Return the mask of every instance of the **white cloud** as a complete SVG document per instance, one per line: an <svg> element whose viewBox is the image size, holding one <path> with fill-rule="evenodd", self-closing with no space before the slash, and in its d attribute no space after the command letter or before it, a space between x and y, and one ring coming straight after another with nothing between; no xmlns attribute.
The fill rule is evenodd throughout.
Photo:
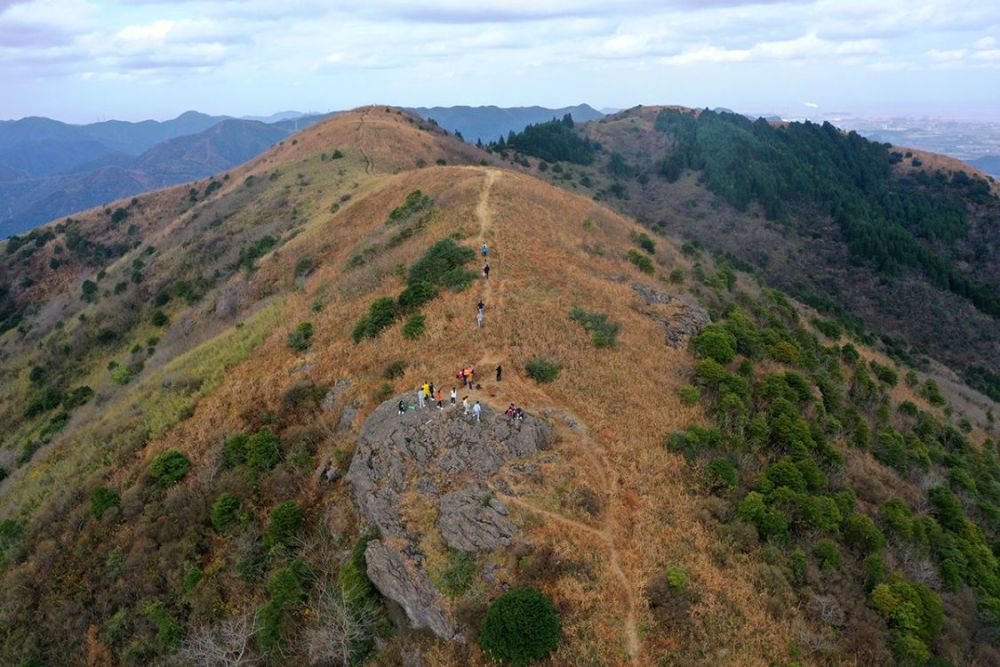
<svg viewBox="0 0 1000 667"><path fill-rule="evenodd" d="M820 105L818 103L814 102L803 102L803 105L809 108L816 109L818 109Z"/></svg>
<svg viewBox="0 0 1000 667"><path fill-rule="evenodd" d="M748 48L736 49L717 46L701 46L661 59L662 63L669 65L685 65L772 61L804 60L842 56L870 55L880 53L883 49L879 40L853 40L838 42L822 39L813 32L801 37L785 40L758 43Z"/></svg>
<svg viewBox="0 0 1000 667"><path fill-rule="evenodd" d="M949 62L960 61L964 59L969 52L965 49L940 50L934 49L928 52L928 56L933 60L937 62Z"/></svg>

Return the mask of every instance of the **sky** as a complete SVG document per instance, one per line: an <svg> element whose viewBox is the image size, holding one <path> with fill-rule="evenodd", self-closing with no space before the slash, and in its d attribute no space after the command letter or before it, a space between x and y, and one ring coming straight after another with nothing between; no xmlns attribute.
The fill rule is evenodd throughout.
<svg viewBox="0 0 1000 667"><path fill-rule="evenodd" d="M586 102L597 108L625 108L640 104L681 104L797 118L843 113L872 116L927 116L1000 121L1000 0L507 0L218 0L0 0L0 119L39 115L76 123L110 119L167 119L189 109L225 115L266 115L280 110L329 111L372 103L405 106L495 105L557 107Z"/></svg>

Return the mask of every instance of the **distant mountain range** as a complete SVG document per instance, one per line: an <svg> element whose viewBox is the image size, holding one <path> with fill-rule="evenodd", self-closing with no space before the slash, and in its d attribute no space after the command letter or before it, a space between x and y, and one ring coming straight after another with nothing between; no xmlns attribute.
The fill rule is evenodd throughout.
<svg viewBox="0 0 1000 667"><path fill-rule="evenodd" d="M418 107L409 109L427 119L432 119L441 127L451 132L459 132L466 141L473 143L480 141L486 143L507 135L511 131L522 131L527 125L548 121L555 117L560 117L568 113L577 121L582 122L601 118L605 115L585 103L576 106L553 109L538 106L503 108L495 106Z"/></svg>
<svg viewBox="0 0 1000 667"><path fill-rule="evenodd" d="M965 161L971 165L996 178L1000 178L1000 155L989 155Z"/></svg>
<svg viewBox="0 0 1000 667"><path fill-rule="evenodd" d="M252 158L289 135L333 114L307 114L297 111L283 111L268 116L218 117L190 110L171 120L131 122L114 120L77 126L38 116L0 122L0 239L25 231L56 218L133 194L206 177L233 167ZM469 142L496 140L500 136L569 113L578 121L598 119L604 115L586 104L556 109L535 106L511 108L466 106L422 108L412 110L451 132L457 131Z"/></svg>
<svg viewBox="0 0 1000 667"><path fill-rule="evenodd" d="M245 162L292 133L308 126L326 116L284 112L273 116L271 122L208 115L189 111L172 120L136 122L110 121L85 125L72 125L45 118L25 118L20 120L0 122L0 239L19 233L60 216L148 190L206 177Z"/></svg>

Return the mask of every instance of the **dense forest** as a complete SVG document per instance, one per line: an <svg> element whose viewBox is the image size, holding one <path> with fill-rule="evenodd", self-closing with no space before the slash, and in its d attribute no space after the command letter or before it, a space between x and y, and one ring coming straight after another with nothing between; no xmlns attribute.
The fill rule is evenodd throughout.
<svg viewBox="0 0 1000 667"><path fill-rule="evenodd" d="M988 183L962 175L950 180L941 173L933 176L920 172L914 177L892 178L891 165L903 157L890 151L890 145L871 142L855 133L843 133L831 124L796 123L775 127L763 119L752 121L742 115L705 110L696 115L665 109L656 120L656 129L674 135L677 144L661 165L662 174L669 180L677 180L685 169L701 170L706 187L742 211L753 201L759 204L769 219L783 219L796 212L822 212L836 220L855 260L869 262L888 274L904 266L922 271L934 284L968 299L983 312L1000 316L1000 300L991 290L968 279L935 254L924 241L934 239L952 242L968 229L963 202L991 198Z"/></svg>
<svg viewBox="0 0 1000 667"><path fill-rule="evenodd" d="M591 164L599 147L596 143L579 135L574 130L575 124L570 114L566 114L561 120L556 119L543 123L528 126L520 133L511 131L506 139L502 138L488 145L487 149L496 152L512 150L550 162L564 161L584 165Z"/></svg>

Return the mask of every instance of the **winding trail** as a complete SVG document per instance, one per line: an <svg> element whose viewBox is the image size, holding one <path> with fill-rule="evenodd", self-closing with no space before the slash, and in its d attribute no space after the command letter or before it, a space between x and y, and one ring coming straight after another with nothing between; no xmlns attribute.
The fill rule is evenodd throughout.
<svg viewBox="0 0 1000 667"><path fill-rule="evenodd" d="M632 665L639 665L641 649L637 625L639 602L634 589L621 566L621 553L617 546L612 517L617 516L618 488L609 471L610 467L603 446L593 441L585 425L575 416L562 411L567 424L579 437L581 450L600 480L604 501L604 519L601 526L597 527L537 506L521 498L503 493L494 488L494 493L505 501L526 511L546 518L569 528L598 538L605 543L608 554L608 565L611 573L618 582L625 597L623 625L626 648ZM482 169L484 179L475 214L479 222L479 242L477 251L485 241L490 249L491 279L483 281L482 294L487 316L481 334L483 341L483 353L476 365L491 372L494 365L508 358L506 345L502 337L494 337L490 325L491 318L497 318L504 302L503 279L503 255L499 250L493 226L493 217L489 202L491 192L500 172L495 169Z"/></svg>

